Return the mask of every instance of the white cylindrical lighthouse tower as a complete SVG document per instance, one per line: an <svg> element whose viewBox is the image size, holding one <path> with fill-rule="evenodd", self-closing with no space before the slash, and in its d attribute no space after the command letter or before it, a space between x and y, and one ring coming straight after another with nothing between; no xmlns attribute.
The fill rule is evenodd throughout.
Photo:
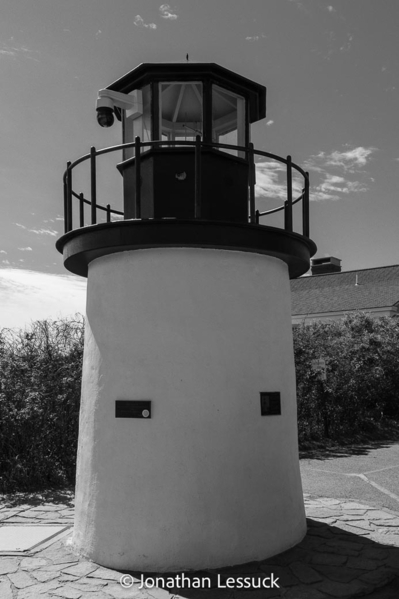
<svg viewBox="0 0 399 599"><path fill-rule="evenodd" d="M111 125L115 114L123 122L123 161L117 165L123 179L123 212L98 205L96 191L96 156L109 151L91 152L91 196L89 200L72 189L72 171L76 163L69 164L65 177L65 209L66 233L56 242L67 269L88 278L87 307L76 486L76 511L73 542L80 553L105 566L142 572L189 570L219 567L264 559L290 548L303 538L306 528L298 457L296 403L289 278L305 273L316 248L308 233L308 176L290 160L254 150L249 141L249 124L265 116L265 88L214 64L186 63L182 64L143 64L99 93L98 118L103 127ZM260 225L255 205L255 154L280 161L288 171L283 228ZM303 234L293 232L292 205L302 199ZM305 177L301 196L292 198L292 169ZM79 228L74 228L72 201L79 199ZM84 203L91 204L92 225L84 226ZM107 215L107 222L97 222L99 208ZM111 222L113 213L124 217Z"/></svg>

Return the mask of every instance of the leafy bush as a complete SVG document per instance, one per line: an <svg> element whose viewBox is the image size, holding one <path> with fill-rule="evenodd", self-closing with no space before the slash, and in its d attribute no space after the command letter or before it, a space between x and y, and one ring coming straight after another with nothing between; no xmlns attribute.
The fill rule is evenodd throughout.
<svg viewBox="0 0 399 599"><path fill-rule="evenodd" d="M399 420L399 321L391 318L375 319L363 313L354 313L338 321L328 323L318 322L294 328L294 346L296 367L299 429L300 439L334 438L369 431L384 418ZM327 369L327 380L322 382L318 373L312 370L311 365L313 359L325 358Z"/></svg>
<svg viewBox="0 0 399 599"><path fill-rule="evenodd" d="M80 315L73 319L54 321L40 321L33 323L29 330L15 331L4 329L0 330L0 490L4 492L70 484L74 481L75 471L83 345L83 320Z"/></svg>

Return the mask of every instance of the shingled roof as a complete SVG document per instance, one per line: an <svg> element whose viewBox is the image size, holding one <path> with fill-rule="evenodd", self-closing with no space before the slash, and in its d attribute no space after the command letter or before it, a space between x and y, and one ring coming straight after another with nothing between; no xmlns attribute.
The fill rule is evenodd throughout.
<svg viewBox="0 0 399 599"><path fill-rule="evenodd" d="M347 312L357 310L368 311L399 306L399 265L383 267L300 277L291 281L292 301L292 316L323 314L334 312Z"/></svg>

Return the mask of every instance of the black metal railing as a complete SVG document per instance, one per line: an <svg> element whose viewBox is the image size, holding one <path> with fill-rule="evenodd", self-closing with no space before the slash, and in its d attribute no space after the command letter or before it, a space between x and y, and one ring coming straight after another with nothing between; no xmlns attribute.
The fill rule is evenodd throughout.
<svg viewBox="0 0 399 599"><path fill-rule="evenodd" d="M137 218L140 219L141 197L140 175L141 165L141 150L147 148L154 148L184 146L193 146L195 151L195 176L194 219L201 219L201 155L203 150L215 149L228 150L243 153L249 163L248 188L248 223L260 225L259 218L284 211L284 229L288 232L293 232L293 206L302 200L302 234L309 238L309 174L293 162L290 155L285 158L263 151L255 150L252 143L247 147L224 144L202 142L199 135L195 141L156 141L142 142L138 136L134 142L127 143L98 150L92 147L90 152L72 163L68 162L63 178L64 188L64 211L65 233L73 230L73 197L79 201L79 227L85 226L84 209L85 204L90 206L90 225L97 224L97 210L106 212L106 222L111 222L112 215L125 217L123 212L111 208L110 204L103 206L97 203L97 157L105 154L130 148L135 148L135 197ZM286 199L281 206L265 211L256 210L256 165L255 156L261 156L282 163L286 165ZM74 168L85 161L90 161L90 199L85 198L83 193L76 193L72 187L72 176ZM293 169L303 177L302 191L298 197L293 198Z"/></svg>

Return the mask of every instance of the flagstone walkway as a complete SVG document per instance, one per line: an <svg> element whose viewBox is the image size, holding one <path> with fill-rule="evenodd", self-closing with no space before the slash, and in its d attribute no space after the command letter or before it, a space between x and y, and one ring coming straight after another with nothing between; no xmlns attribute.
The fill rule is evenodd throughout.
<svg viewBox="0 0 399 599"><path fill-rule="evenodd" d="M399 514L347 500L314 497L307 495L305 501L309 529L304 540L294 548L271 559L230 568L190 574L191 579L208 576L211 581L211 589L179 588L163 589L161 584L154 588L140 588L140 572L117 572L76 556L68 546L70 530L62 537L24 553L10 552L0 554L0 599L120 599L167 599L173 595L195 599L266 599L274 597L289 599L312 599L362 597L389 599L399 596L399 533ZM37 524L73 526L73 498L71 494L69 502L38 505L34 502L18 505L0 504L0 527L20 526ZM246 576L256 581L275 580L275 588L246 590L224 588L228 577Z"/></svg>

